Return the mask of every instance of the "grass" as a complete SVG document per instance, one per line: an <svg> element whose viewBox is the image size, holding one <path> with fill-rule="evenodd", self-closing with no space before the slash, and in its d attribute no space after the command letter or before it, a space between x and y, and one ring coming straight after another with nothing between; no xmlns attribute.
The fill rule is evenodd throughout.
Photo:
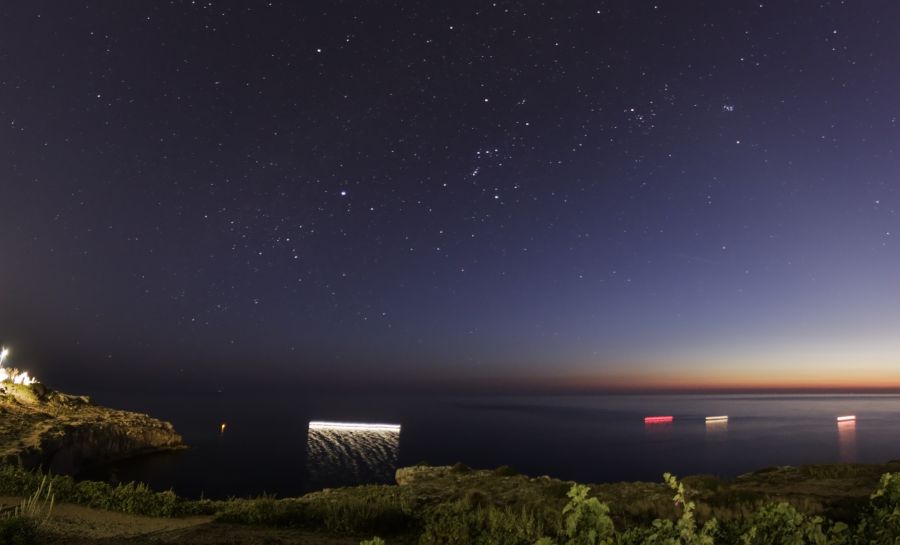
<svg viewBox="0 0 900 545"><path fill-rule="evenodd" d="M222 501L184 499L170 491L156 492L139 483L112 485L29 471L17 466L0 466L0 494L45 499L43 504L35 500L22 510L31 514L0 519L0 545L17 542L3 536L28 536L51 494L59 501L126 513L163 517L207 514L222 522L304 529L359 537L384 536L390 541L418 542L422 545L465 543L492 545L532 545L542 537L544 545L562 539L571 510L573 483L544 477L532 478L505 468L484 471L459 465L426 470L405 486L372 485L325 490L296 498L278 499L272 496ZM889 543L900 531L900 487L900 477L878 481L881 474L900 474L898 462L881 465L824 465L764 470L729 481L712 476L693 476L676 483L608 483L581 487L578 499L587 518L603 516L604 528L614 526L619 543L662 543L684 545L687 541L666 541L690 528L698 543L726 543L765 544L779 542L828 544L865 543L854 536L866 534L872 543ZM700 531L715 518L715 530ZM684 505L692 504L686 523ZM673 486L682 499L673 502ZM876 499L869 499L875 489L882 490Z"/></svg>
<svg viewBox="0 0 900 545"><path fill-rule="evenodd" d="M36 490L22 501L10 515L0 518L0 545L32 545L37 544L41 528L49 518L52 512L55 499L52 488L52 483L48 483L48 479L44 477Z"/></svg>
<svg viewBox="0 0 900 545"><path fill-rule="evenodd" d="M43 474L39 471L30 471L17 466L3 465L0 469L0 494L14 496L28 496L45 485L52 490L56 500L107 510L149 516L166 517L216 513L218 503L207 500L193 501L177 497L173 491L157 492L140 483L130 483L115 485L92 481L77 481L68 476Z"/></svg>
<svg viewBox="0 0 900 545"><path fill-rule="evenodd" d="M377 533L384 534L408 533L418 529L411 500L401 487L387 486L361 486L311 494L304 497L278 500L271 497L252 499L235 499L221 504L216 520L224 522L325 530L332 533L356 535Z"/></svg>
<svg viewBox="0 0 900 545"><path fill-rule="evenodd" d="M39 538L37 525L32 520L22 516L11 516L9 517L0 517L0 545L33 545L37 543Z"/></svg>

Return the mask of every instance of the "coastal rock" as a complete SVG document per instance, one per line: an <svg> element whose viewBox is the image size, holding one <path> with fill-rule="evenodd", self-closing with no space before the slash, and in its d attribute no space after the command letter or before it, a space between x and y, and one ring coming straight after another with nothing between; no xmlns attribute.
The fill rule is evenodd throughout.
<svg viewBox="0 0 900 545"><path fill-rule="evenodd" d="M152 452L184 448L183 440L170 423L161 421L144 414L110 409L94 405L86 396L73 396L56 392L39 383L25 385L2 382L0 386L0 462L21 463L27 467L39 467L57 473L75 473L88 467Z"/></svg>
<svg viewBox="0 0 900 545"><path fill-rule="evenodd" d="M452 466L433 466L420 465L416 466L398 468L395 473L395 480L397 484L402 486L433 479L445 477L451 474L452 470Z"/></svg>
<svg viewBox="0 0 900 545"><path fill-rule="evenodd" d="M434 468L426 466L399 467L395 472L395 482L399 485L403 486L411 484L419 480L424 476L427 478Z"/></svg>

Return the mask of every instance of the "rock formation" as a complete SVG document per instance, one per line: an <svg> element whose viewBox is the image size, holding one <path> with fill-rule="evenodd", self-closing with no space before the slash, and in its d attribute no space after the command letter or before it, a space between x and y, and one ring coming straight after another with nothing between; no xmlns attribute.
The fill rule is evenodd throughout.
<svg viewBox="0 0 900 545"><path fill-rule="evenodd" d="M151 452L184 448L181 436L175 432L172 425L143 414L104 408L94 405L86 396L72 396L51 390L39 383L25 385L0 381L0 461L8 463L21 463L27 467L39 467L57 473L75 473L88 467Z"/></svg>

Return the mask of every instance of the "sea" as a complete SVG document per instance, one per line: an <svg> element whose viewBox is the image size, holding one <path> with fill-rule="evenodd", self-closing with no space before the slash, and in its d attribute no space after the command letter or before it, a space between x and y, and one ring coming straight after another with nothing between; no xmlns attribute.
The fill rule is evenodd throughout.
<svg viewBox="0 0 900 545"><path fill-rule="evenodd" d="M392 483L395 468L417 464L448 465L460 462L476 469L509 466L521 473L585 482L660 481L665 471L678 475L709 474L727 478L773 466L842 462L882 463L900 457L900 395L602 395L580 396L305 396L298 398L221 393L173 395L135 396L95 395L94 400L107 406L144 412L173 423L190 448L142 457L86 471L78 477L113 482L141 481L158 490L172 489L182 496L197 498L254 497L263 494L287 497L325 488L368 483ZM399 425L399 430L310 429L310 421ZM673 416L671 422L645 423L646 416ZM727 422L706 423L706 416L726 416ZM837 417L851 415L856 419L838 423Z"/></svg>

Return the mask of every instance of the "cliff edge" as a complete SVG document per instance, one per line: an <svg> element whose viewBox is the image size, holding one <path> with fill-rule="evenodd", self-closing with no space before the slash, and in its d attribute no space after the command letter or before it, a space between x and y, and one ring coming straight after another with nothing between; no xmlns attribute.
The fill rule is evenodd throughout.
<svg viewBox="0 0 900 545"><path fill-rule="evenodd" d="M87 467L151 452L184 448L181 436L177 434L171 424L142 414L96 406L86 396L73 396L51 390L41 383L21 384L5 381L0 383L0 462L21 463L28 468L39 467L54 473L75 473Z"/></svg>

